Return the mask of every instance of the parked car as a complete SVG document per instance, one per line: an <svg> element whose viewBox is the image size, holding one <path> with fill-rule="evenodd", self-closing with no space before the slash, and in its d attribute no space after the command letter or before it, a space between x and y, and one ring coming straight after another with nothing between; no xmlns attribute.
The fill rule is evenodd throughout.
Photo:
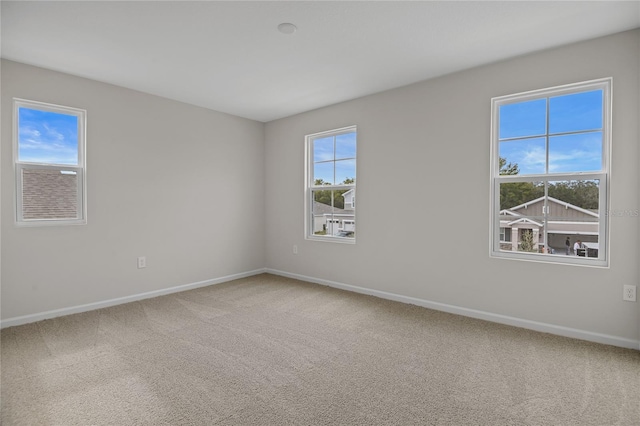
<svg viewBox="0 0 640 426"><path fill-rule="evenodd" d="M354 231L348 231L340 230L342 231L338 231L338 232L336 235L340 237L354 237Z"/></svg>

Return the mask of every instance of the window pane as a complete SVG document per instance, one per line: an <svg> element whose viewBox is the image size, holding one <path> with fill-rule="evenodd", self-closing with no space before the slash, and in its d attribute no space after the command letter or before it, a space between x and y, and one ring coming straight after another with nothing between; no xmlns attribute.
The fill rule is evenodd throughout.
<svg viewBox="0 0 640 426"><path fill-rule="evenodd" d="M354 183L356 175L356 165L355 160L343 160L335 162L335 178L337 184L344 183Z"/></svg>
<svg viewBox="0 0 640 426"><path fill-rule="evenodd" d="M22 169L22 193L23 219L78 219L77 208L78 178L75 171L46 170L38 169Z"/></svg>
<svg viewBox="0 0 640 426"><path fill-rule="evenodd" d="M323 183L334 184L334 168L335 162L331 161L330 162L320 163L315 163L313 167L314 169L314 174L313 176L314 180L313 185L322 185Z"/></svg>
<svg viewBox="0 0 640 426"><path fill-rule="evenodd" d="M334 137L324 137L326 138L315 139L313 142L313 162L322 161L334 160Z"/></svg>
<svg viewBox="0 0 640 426"><path fill-rule="evenodd" d="M356 133L354 132L349 133L343 134L336 136L336 159L349 158L356 158Z"/></svg>
<svg viewBox="0 0 640 426"><path fill-rule="evenodd" d="M547 228L549 245L554 248L556 252L565 255L581 255L594 258L598 256L599 244L599 180L574 180L572 181L557 181L549 182L548 192L549 196L549 214L547 224ZM567 237L569 241L568 250L566 245ZM579 241L579 247L573 247Z"/></svg>
<svg viewBox="0 0 640 426"><path fill-rule="evenodd" d="M504 165L501 164L500 174L519 174L523 175L530 174L541 174L546 172L546 157L545 138L533 138L535 139L514 140L499 142L499 156Z"/></svg>
<svg viewBox="0 0 640 426"><path fill-rule="evenodd" d="M575 172L598 171L602 170L602 132L591 132L587 133L582 133L550 137L549 142L549 172Z"/></svg>
<svg viewBox="0 0 640 426"><path fill-rule="evenodd" d="M327 225L332 218L333 212L333 206L332 191L328 190L312 190L312 197L313 201L311 210L312 230L313 235L327 235Z"/></svg>
<svg viewBox="0 0 640 426"><path fill-rule="evenodd" d="M18 110L18 161L52 164L78 165L78 116L21 107Z"/></svg>
<svg viewBox="0 0 640 426"><path fill-rule="evenodd" d="M499 219L501 231L500 250L505 251L518 251L534 253L540 253L544 244L544 228L545 218L544 209L545 203L543 182L519 182L517 183L504 183L500 185L501 203L501 210L499 214Z"/></svg>
<svg viewBox="0 0 640 426"><path fill-rule="evenodd" d="M542 135L546 133L546 99L540 99L536 100L503 105L499 109L499 139Z"/></svg>
<svg viewBox="0 0 640 426"><path fill-rule="evenodd" d="M602 90L596 90L594 91L584 92L573 94L554 97L549 100L550 115L549 132L553 133L570 132L602 129L603 111L602 107L603 103L603 94Z"/></svg>
<svg viewBox="0 0 640 426"><path fill-rule="evenodd" d="M355 190L313 190L312 223L314 235L323 235L344 238L355 238L355 208L351 203L351 195ZM345 203L344 193L350 202Z"/></svg>

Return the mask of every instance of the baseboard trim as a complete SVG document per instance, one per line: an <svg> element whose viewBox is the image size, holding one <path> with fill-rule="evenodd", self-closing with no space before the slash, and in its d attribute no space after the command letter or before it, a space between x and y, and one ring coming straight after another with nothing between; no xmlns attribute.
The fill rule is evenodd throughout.
<svg viewBox="0 0 640 426"><path fill-rule="evenodd" d="M622 337L598 333L524 319L446 304L397 294L388 292L361 287L279 270L266 268L265 272L272 274L327 286L409 304L420 306L431 309L493 322L532 330L567 337L625 348L640 350L640 340L635 340Z"/></svg>
<svg viewBox="0 0 640 426"><path fill-rule="evenodd" d="M85 312L103 308L141 300L198 288L222 283L259 274L267 272L265 268L255 270L202 281L138 294L81 305L53 310L40 313L10 318L0 321L0 329L3 328L31 323L38 321L72 314Z"/></svg>

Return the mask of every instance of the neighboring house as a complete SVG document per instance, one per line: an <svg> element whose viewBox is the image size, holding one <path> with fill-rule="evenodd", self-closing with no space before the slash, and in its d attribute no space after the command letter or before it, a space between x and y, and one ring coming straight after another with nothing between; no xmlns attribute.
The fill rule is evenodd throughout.
<svg viewBox="0 0 640 426"><path fill-rule="evenodd" d="M65 219L77 217L77 193L78 189L77 177L75 173L56 170L38 169L23 170L22 192L23 214L24 219Z"/></svg>
<svg viewBox="0 0 640 426"><path fill-rule="evenodd" d="M314 233L324 232L328 235L336 235L341 231L355 231L355 190L351 189L343 194L344 202L344 209L337 208L326 204L313 201Z"/></svg>
<svg viewBox="0 0 640 426"><path fill-rule="evenodd" d="M548 210L546 222L547 246L564 253L565 241L569 236L572 244L579 238L582 242L593 243L591 247L597 248L599 220L599 212L581 208L566 202L548 196ZM500 211L500 244L502 250L518 250L524 232L532 232L535 251L542 250L544 245L545 217L543 213L544 197L540 197L526 203Z"/></svg>
<svg viewBox="0 0 640 426"><path fill-rule="evenodd" d="M352 189L342 194L344 201L344 206L345 210L354 210L355 208L355 189Z"/></svg>

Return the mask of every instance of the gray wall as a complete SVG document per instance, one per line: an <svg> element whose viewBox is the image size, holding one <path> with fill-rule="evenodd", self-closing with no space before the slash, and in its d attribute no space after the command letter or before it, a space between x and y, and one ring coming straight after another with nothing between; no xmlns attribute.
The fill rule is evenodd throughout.
<svg viewBox="0 0 640 426"><path fill-rule="evenodd" d="M264 267L264 124L97 82L3 60L1 72L2 94L2 144L1 148L2 200L2 319L10 318L139 294L255 270ZM86 109L88 113L87 172L88 224L84 226L18 228L14 226L14 199L12 161L12 97L17 97ZM147 269L137 269L136 257L147 256Z"/></svg>
<svg viewBox="0 0 640 426"><path fill-rule="evenodd" d="M627 212L640 208L640 157L638 124L640 89L640 31L637 30L505 61L264 124L93 81L2 60L1 231L1 319L6 319L140 294L265 268L480 311L637 341L640 337L640 303L622 302L622 284L640 284L640 218L629 215L611 217L611 268L591 268L489 258L489 130L491 97L602 77L614 77L613 159L610 209ZM13 182L11 136L11 100L12 96L88 109L87 181L88 185L88 222L87 226L16 228L13 222ZM304 135L354 124L359 125L357 245L335 244L304 240ZM385 226L387 219L403 211L404 227ZM136 269L136 256L147 255L147 269ZM300 253L293 255L292 245L297 245Z"/></svg>
<svg viewBox="0 0 640 426"><path fill-rule="evenodd" d="M612 217L610 224L610 268L595 268L489 258L489 168L490 98L497 96L605 77L613 76L613 142L610 209L626 210L639 209L639 75L640 31L636 30L481 67L268 123L266 127L266 266L274 270L532 321L612 336L637 342L640 337L640 304L622 301L622 284L639 284L639 217ZM304 239L304 135L341 127L358 125L358 172L357 245L309 241ZM399 228L384 226L386 218L404 209L407 225ZM292 245L298 245L298 255L293 255Z"/></svg>

